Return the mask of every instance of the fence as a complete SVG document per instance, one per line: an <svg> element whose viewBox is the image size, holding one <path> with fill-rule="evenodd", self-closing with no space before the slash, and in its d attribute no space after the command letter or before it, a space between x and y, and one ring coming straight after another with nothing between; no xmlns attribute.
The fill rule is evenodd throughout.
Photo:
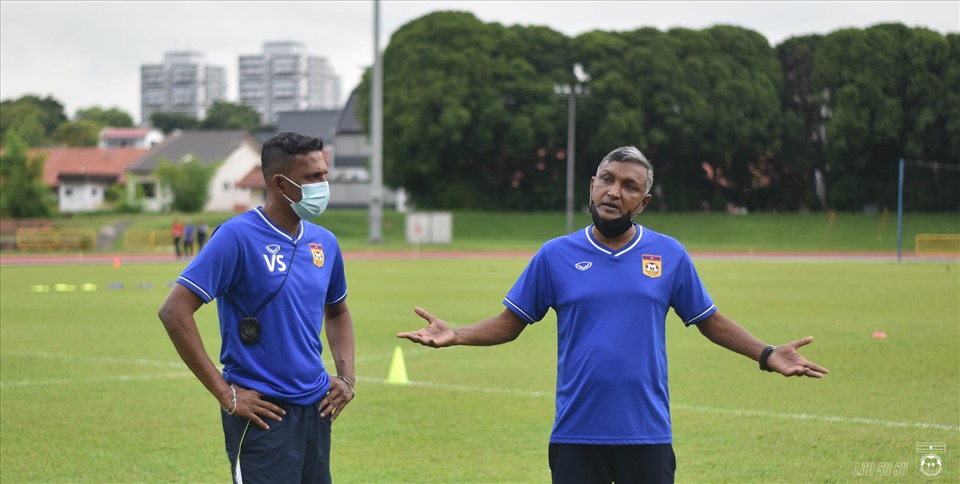
<svg viewBox="0 0 960 484"><path fill-rule="evenodd" d="M17 228L15 242L17 249L24 250L84 249L94 249L96 242L97 234L95 229L89 228L62 228L58 229L48 228Z"/></svg>
<svg viewBox="0 0 960 484"><path fill-rule="evenodd" d="M960 257L960 234L917 234L915 238L915 250L917 256L951 256Z"/></svg>
<svg viewBox="0 0 960 484"><path fill-rule="evenodd" d="M137 229L127 229L124 234L124 248L130 250L169 251L173 246L173 239L169 229L163 230Z"/></svg>

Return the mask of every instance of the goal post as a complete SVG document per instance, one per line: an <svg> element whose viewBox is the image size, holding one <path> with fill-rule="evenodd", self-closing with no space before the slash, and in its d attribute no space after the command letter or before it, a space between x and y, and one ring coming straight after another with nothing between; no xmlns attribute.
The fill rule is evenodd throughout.
<svg viewBox="0 0 960 484"><path fill-rule="evenodd" d="M897 219L897 263L902 261L904 190L905 167L909 165L937 170L951 170L960 171L960 165L933 161L911 160L900 158L898 166ZM941 255L945 254L956 255L960 246L960 234L916 234L915 239L915 252L917 256L928 255Z"/></svg>

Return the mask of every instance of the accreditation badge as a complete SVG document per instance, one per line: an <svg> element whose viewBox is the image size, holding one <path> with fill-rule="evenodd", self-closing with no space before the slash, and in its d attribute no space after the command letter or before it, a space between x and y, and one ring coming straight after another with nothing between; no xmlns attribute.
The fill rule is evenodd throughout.
<svg viewBox="0 0 960 484"><path fill-rule="evenodd" d="M657 255L642 254L643 274L652 278L657 278L661 276L662 272L661 256Z"/></svg>
<svg viewBox="0 0 960 484"><path fill-rule="evenodd" d="M317 243L311 243L309 244L312 255L313 263L318 267L323 267L324 263L324 255L322 245Z"/></svg>

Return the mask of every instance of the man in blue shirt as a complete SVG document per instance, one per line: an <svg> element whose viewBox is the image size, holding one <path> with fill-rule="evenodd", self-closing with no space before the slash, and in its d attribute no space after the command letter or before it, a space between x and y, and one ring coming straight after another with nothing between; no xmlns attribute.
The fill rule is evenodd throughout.
<svg viewBox="0 0 960 484"><path fill-rule="evenodd" d="M702 334L715 343L758 361L761 369L791 376L821 377L829 371L801 357L796 349L811 342L812 336L777 347L763 343L717 309L700 280L687 252L676 240L633 223L652 198L653 166L634 146L616 148L603 159L590 183L590 210L594 224L572 234L552 240L542 246L504 299L504 312L469 326L453 327L418 307L416 313L429 322L426 328L396 335L427 346L492 345L513 341L529 325L541 320L551 307L557 314L558 350L556 413L549 448L549 462L554 483L673 482L676 464L672 447L665 338L665 319L670 306L686 325L696 325Z"/></svg>
<svg viewBox="0 0 960 484"><path fill-rule="evenodd" d="M221 405L226 446L234 482L330 482L330 425L355 395L354 338L352 319L345 300L347 292L342 255L336 237L326 229L308 221L322 214L329 199L328 170L322 155L323 140L292 133L281 133L265 142L262 149L262 169L267 188L267 200L263 206L234 217L215 230L207 245L181 274L158 313L181 358ZM193 314L204 304L216 299L220 323L222 375L206 354ZM321 359L323 348L319 333L325 328L337 375L328 374Z"/></svg>

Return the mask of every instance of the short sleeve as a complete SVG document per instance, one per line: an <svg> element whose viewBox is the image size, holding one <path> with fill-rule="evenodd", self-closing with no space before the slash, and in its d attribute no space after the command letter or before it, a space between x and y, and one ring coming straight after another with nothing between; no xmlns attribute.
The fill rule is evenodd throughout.
<svg viewBox="0 0 960 484"><path fill-rule="evenodd" d="M550 275L549 267L545 248L542 247L535 255L508 293L503 302L505 306L530 324L541 320L546 314L550 307L555 306L555 292Z"/></svg>
<svg viewBox="0 0 960 484"><path fill-rule="evenodd" d="M347 295L347 290L342 253L338 245L333 258L333 265L331 269L331 273L325 303L327 305L337 304L345 300Z"/></svg>
<svg viewBox="0 0 960 484"><path fill-rule="evenodd" d="M688 254L683 250L683 255L678 265L672 293L670 299L670 304L685 325L696 324L715 312L716 308L701 280Z"/></svg>
<svg viewBox="0 0 960 484"><path fill-rule="evenodd" d="M234 285L239 278L241 270L242 250L237 236L231 227L221 226L213 234L208 242L178 277L177 282L191 290L208 303Z"/></svg>

